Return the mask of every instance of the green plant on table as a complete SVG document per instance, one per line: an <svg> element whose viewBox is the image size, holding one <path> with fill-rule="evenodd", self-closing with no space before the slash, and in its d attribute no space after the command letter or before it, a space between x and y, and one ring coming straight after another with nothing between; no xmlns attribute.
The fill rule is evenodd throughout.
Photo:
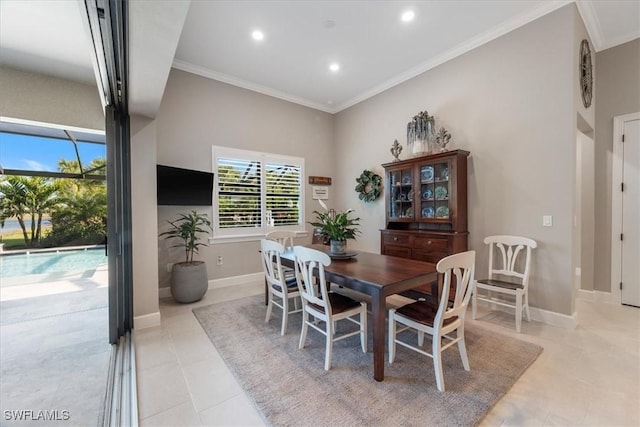
<svg viewBox="0 0 640 427"><path fill-rule="evenodd" d="M349 214L354 211L350 209L344 212L336 212L332 210L325 213L317 211L314 211L317 218L316 222L310 222L312 226L319 228L321 232L332 240L337 241L345 241L349 239L356 239L356 235L361 232L357 228L360 218L349 218Z"/></svg>

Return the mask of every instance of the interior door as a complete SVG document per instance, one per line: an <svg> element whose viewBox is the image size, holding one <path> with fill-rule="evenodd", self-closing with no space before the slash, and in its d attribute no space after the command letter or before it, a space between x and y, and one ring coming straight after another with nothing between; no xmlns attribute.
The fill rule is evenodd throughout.
<svg viewBox="0 0 640 427"><path fill-rule="evenodd" d="M623 168L622 172L624 187L622 194L622 236L621 279L622 284L621 291L621 303L640 307L640 170L640 120L624 121L623 128L624 141L623 146Z"/></svg>

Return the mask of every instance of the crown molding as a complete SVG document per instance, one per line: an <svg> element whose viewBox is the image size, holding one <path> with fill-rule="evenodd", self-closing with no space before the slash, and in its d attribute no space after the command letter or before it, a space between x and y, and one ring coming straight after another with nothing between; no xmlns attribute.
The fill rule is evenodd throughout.
<svg viewBox="0 0 640 427"><path fill-rule="evenodd" d="M171 68L173 68L232 85L273 97L297 104L314 109L333 114L337 112L336 109L328 108L321 104L264 86L248 81L221 73L180 60L174 60Z"/></svg>
<svg viewBox="0 0 640 427"><path fill-rule="evenodd" d="M325 105L264 86L221 73L180 60L174 60L173 67L177 69L267 95L328 113L334 114L346 109L423 73L508 33L562 7L575 1L573 0L542 1L538 7L491 29L445 52L430 60L420 64L353 98L330 108Z"/></svg>
<svg viewBox="0 0 640 427"><path fill-rule="evenodd" d="M595 51L596 52L603 50L603 42L601 25L594 7L591 2L580 0L575 0L576 5L581 16Z"/></svg>
<svg viewBox="0 0 640 427"><path fill-rule="evenodd" d="M595 51L600 51L608 49L640 38L640 29L636 33L632 34L625 35L617 38L611 39L606 42L601 44L601 48Z"/></svg>
<svg viewBox="0 0 640 427"><path fill-rule="evenodd" d="M566 5L571 3L573 0L544 1L535 9L518 16L479 35L441 54L430 60L416 66L358 96L351 99L337 106L337 112L341 111L382 92L406 81L476 48L531 22Z"/></svg>

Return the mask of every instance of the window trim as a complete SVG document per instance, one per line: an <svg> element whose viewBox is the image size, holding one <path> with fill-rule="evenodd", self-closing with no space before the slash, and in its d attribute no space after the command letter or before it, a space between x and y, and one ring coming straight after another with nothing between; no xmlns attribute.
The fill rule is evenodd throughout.
<svg viewBox="0 0 640 427"><path fill-rule="evenodd" d="M263 238L269 232L276 230L285 230L294 231L300 236L306 236L305 205L305 159L301 157L289 156L263 152L218 146L213 145L212 150L212 168L214 175L214 180L212 214L212 236L209 240L210 243L254 241ZM222 157L241 160L261 162L261 191L260 196L261 206L262 227L250 227L228 228L223 229L219 227L218 205L219 189L219 175L217 169L217 160ZM295 225L277 226L273 227L266 225L266 167L266 163L280 163L294 165L300 167L300 200L299 223Z"/></svg>

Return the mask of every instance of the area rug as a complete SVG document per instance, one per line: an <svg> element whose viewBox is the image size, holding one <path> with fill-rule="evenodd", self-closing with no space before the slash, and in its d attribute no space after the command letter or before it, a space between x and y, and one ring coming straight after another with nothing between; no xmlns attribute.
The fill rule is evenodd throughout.
<svg viewBox="0 0 640 427"><path fill-rule="evenodd" d="M540 346L501 335L471 324L466 327L466 342L471 371L464 371L456 345L443 353L445 392L437 392L432 359L398 345L394 364L385 363L385 380L377 383L373 378L371 335L369 339L369 352L365 354L360 348L358 335L334 344L331 370L324 371L325 342L323 335L310 328L305 349L297 349L302 319L300 313L290 315L287 334L280 336L280 312L275 308L270 323L264 323L266 311L263 296L255 296L194 309L195 315L248 396L259 410L266 423L276 426L435 426L449 425L470 426L478 424L492 407L511 387L543 350ZM356 325L338 321L338 333ZM431 346L426 336L424 346Z"/></svg>

